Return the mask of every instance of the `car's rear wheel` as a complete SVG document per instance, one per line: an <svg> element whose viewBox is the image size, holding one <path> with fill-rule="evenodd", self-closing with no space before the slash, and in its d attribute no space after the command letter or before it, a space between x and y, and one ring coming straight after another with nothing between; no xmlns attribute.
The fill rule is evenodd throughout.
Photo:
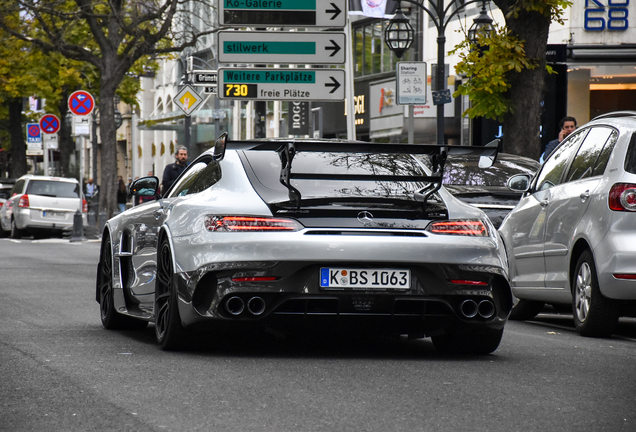
<svg viewBox="0 0 636 432"><path fill-rule="evenodd" d="M12 218L11 221L11 226L10 237L13 239L20 239L22 236L22 230L18 229L14 218Z"/></svg>
<svg viewBox="0 0 636 432"><path fill-rule="evenodd" d="M513 297L513 306L509 318L512 320L528 320L532 319L542 311L545 305L545 303L537 301L533 301L518 299L515 297Z"/></svg>
<svg viewBox="0 0 636 432"><path fill-rule="evenodd" d="M600 290L594 260L591 251L587 250L580 256L575 269L575 277L573 281L573 303L572 308L575 326L581 335L593 337L610 337L618 323L619 309L616 302L603 296Z"/></svg>
<svg viewBox="0 0 636 432"><path fill-rule="evenodd" d="M107 237L102 243L102 247L100 261L98 265L97 284L99 299L101 320L104 327L111 330L118 329L139 330L147 327L148 322L143 320L137 319L118 313L114 304L114 294L112 264L113 266L111 241Z"/></svg>
<svg viewBox="0 0 636 432"><path fill-rule="evenodd" d="M461 333L451 333L432 337L432 341L434 346L437 351L444 354L465 355L485 355L494 352L498 347L501 341L503 334L503 328L499 330L488 329L477 332L476 331Z"/></svg>
<svg viewBox="0 0 636 432"><path fill-rule="evenodd" d="M157 278L155 286L155 302L154 306L155 318L155 332L157 341L161 349L166 350L174 350L184 348L184 341L185 331L182 325L178 309L178 302L176 289L174 283L173 262L170 247L168 240L164 238L161 243L158 251L157 262Z"/></svg>

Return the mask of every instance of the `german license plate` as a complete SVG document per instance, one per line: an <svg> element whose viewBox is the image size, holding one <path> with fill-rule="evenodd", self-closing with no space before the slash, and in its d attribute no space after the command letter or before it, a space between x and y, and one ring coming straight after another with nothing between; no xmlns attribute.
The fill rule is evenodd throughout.
<svg viewBox="0 0 636 432"><path fill-rule="evenodd" d="M394 289L401 290L410 289L411 285L410 269L363 269L341 268L320 268L320 287L326 289Z"/></svg>
<svg viewBox="0 0 636 432"><path fill-rule="evenodd" d="M52 218L65 218L66 213L64 212L55 211L49 210L44 210L43 213L43 217Z"/></svg>

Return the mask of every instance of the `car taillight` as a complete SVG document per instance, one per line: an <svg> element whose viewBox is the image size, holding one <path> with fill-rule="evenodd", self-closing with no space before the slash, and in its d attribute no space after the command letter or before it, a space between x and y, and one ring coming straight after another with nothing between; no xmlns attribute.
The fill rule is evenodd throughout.
<svg viewBox="0 0 636 432"><path fill-rule="evenodd" d="M87 213L88 211L88 205L86 200L84 199L82 199L82 211L83 213Z"/></svg>
<svg viewBox="0 0 636 432"><path fill-rule="evenodd" d="M450 221L436 222L432 223L427 227L427 231L436 234L471 236L487 236L488 234L486 227L480 220L448 220Z"/></svg>
<svg viewBox="0 0 636 432"><path fill-rule="evenodd" d="M609 192L608 203L610 209L616 211L636 211L636 184L624 183L618 183L613 185Z"/></svg>
<svg viewBox="0 0 636 432"><path fill-rule="evenodd" d="M26 208L30 207L29 198L27 194L25 194L21 196L19 200L18 207L25 208Z"/></svg>
<svg viewBox="0 0 636 432"><path fill-rule="evenodd" d="M296 221L288 219L260 217L238 216L221 216L209 215L205 217L205 226L208 231L232 232L259 231L297 231L303 227Z"/></svg>

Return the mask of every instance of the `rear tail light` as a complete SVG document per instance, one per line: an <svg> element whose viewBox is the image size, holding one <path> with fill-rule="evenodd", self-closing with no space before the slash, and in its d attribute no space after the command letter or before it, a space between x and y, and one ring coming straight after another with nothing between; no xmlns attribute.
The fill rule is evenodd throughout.
<svg viewBox="0 0 636 432"><path fill-rule="evenodd" d="M609 193L608 204L610 209L616 211L636 211L636 184L624 183L618 183L613 185Z"/></svg>
<svg viewBox="0 0 636 432"><path fill-rule="evenodd" d="M87 213L88 211L88 205L86 200L84 199L82 199L82 211L83 213Z"/></svg>
<svg viewBox="0 0 636 432"><path fill-rule="evenodd" d="M22 208L26 208L30 207L29 198L27 194L25 194L21 196L19 200L18 207Z"/></svg>
<svg viewBox="0 0 636 432"><path fill-rule="evenodd" d="M297 231L303 228L297 221L288 219L260 217L238 216L219 216L209 215L205 217L205 226L208 231L218 232L244 232L248 231L252 232L265 231Z"/></svg>
<svg viewBox="0 0 636 432"><path fill-rule="evenodd" d="M481 220L448 220L450 221L436 222L432 223L427 227L427 231L436 234L471 236L487 236L488 234L486 227Z"/></svg>
<svg viewBox="0 0 636 432"><path fill-rule="evenodd" d="M617 279L628 280L636 280L636 274L613 274L613 277Z"/></svg>
<svg viewBox="0 0 636 432"><path fill-rule="evenodd" d="M454 284L461 285L483 286L487 286L489 284L488 283L484 281L470 280L450 280L448 281Z"/></svg>

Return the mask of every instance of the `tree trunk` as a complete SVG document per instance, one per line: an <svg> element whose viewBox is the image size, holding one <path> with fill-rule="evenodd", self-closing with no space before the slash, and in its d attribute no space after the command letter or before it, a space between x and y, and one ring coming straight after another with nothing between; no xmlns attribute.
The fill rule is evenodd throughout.
<svg viewBox="0 0 636 432"><path fill-rule="evenodd" d="M11 145L11 177L18 178L27 173L26 152L26 145L23 134L22 113L22 97L17 97L8 101L9 117L9 130Z"/></svg>
<svg viewBox="0 0 636 432"><path fill-rule="evenodd" d="M114 119L114 108L113 99L115 92L115 88L105 83L117 81L102 78L101 82L99 106L100 126L100 135L102 146L101 156L100 197L100 211L105 211L108 219L112 218L118 208L117 203L117 158L116 131Z"/></svg>
<svg viewBox="0 0 636 432"><path fill-rule="evenodd" d="M506 26L519 40L524 42L526 56L530 59L536 61L537 67L531 70L525 68L520 72L509 72L508 77L511 87L507 95L512 104L513 111L504 116L503 126L505 151L511 153L529 157L538 160L541 152L540 132L541 120L541 105L544 90L546 63L545 55L551 18L540 13L521 10L517 18L513 16L506 18ZM507 0L493 0L506 16L509 9L511 1Z"/></svg>
<svg viewBox="0 0 636 432"><path fill-rule="evenodd" d="M71 177L75 175L75 173L70 171L70 160L75 151L75 143L72 137L72 126L66 124L66 115L69 111L68 108L68 98L69 94L67 89L64 89L61 95L61 99L58 106L61 118L60 119L59 144L60 158L60 163L61 175L64 177Z"/></svg>

